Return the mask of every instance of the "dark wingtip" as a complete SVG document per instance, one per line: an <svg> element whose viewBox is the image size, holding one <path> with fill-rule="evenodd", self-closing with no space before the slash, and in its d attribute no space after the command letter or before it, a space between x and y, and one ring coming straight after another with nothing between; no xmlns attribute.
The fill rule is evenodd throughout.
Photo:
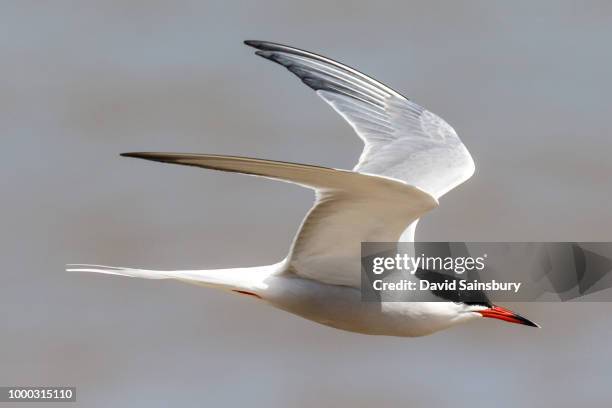
<svg viewBox="0 0 612 408"><path fill-rule="evenodd" d="M266 43L265 41L253 40L245 40L244 43L245 45L253 47L259 49Z"/></svg>
<svg viewBox="0 0 612 408"><path fill-rule="evenodd" d="M142 152L141 152L129 152L125 153L121 153L120 156L125 157L135 158L153 161L170 163L175 162L177 158L177 154L167 153ZM178 156L183 156L182 154Z"/></svg>
<svg viewBox="0 0 612 408"><path fill-rule="evenodd" d="M268 41L250 40L247 40L243 42L245 43L244 44L249 46L250 47L256 48L259 50L264 50L267 48L274 46L279 45Z"/></svg>
<svg viewBox="0 0 612 408"><path fill-rule="evenodd" d="M140 158L145 159L150 157L151 153L141 152L127 152L125 153L121 153L120 155L121 157Z"/></svg>
<svg viewBox="0 0 612 408"><path fill-rule="evenodd" d="M298 51L303 51L293 47L284 44L273 42L268 41L252 40L245 40L244 43L245 45L253 47L261 51L293 51L291 52Z"/></svg>
<svg viewBox="0 0 612 408"><path fill-rule="evenodd" d="M255 54L261 57L268 59L270 59L270 55L271 55L269 51L270 47L270 46L274 44L265 41L251 40L248 40L244 41L244 45L245 44L252 47L256 49Z"/></svg>

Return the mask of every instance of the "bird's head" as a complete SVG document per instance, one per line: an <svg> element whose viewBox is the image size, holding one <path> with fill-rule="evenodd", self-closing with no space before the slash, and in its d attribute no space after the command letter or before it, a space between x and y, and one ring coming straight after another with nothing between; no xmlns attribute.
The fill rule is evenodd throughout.
<svg viewBox="0 0 612 408"><path fill-rule="evenodd" d="M448 301L444 302L420 302L412 303L409 312L413 315L409 327L409 336L421 336L430 334L463 323L475 320L483 317L501 320L510 323L520 324L532 327L540 327L539 325L507 309L494 305L487 301L477 302ZM386 309L398 305L404 311L405 306L400 302L389 302L385 305Z"/></svg>

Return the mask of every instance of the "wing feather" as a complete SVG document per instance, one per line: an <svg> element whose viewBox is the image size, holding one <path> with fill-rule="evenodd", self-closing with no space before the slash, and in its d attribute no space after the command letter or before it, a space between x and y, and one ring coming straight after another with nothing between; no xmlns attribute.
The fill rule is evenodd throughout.
<svg viewBox="0 0 612 408"><path fill-rule="evenodd" d="M418 187L438 198L471 177L475 168L472 158L452 127L438 116L406 98L394 90L354 69L322 56L285 45L261 41L245 41L246 44L257 49L256 54L281 65L300 78L302 82L311 88L347 121L364 142L364 150L354 171L392 177Z"/></svg>
<svg viewBox="0 0 612 408"><path fill-rule="evenodd" d="M297 184L316 190L316 201L304 220L296 236L289 258L290 269L298 275L330 284L360 287L360 243L366 241L397 241L405 227L436 206L438 200L417 188L393 179L343 170L299 164L241 157L199 154L157 153L124 153L123 156L231 172L243 173Z"/></svg>
<svg viewBox="0 0 612 408"><path fill-rule="evenodd" d="M439 117L406 98L387 86L343 64L309 52L278 44L258 41L247 41L246 44L257 48L256 53L285 67L311 88L349 123L364 143L364 149L353 171L349 171L299 164L230 156L165 153L128 153L123 155L151 160L254 175L298 184L316 190L316 201L300 226L288 258L290 270L301 276L334 285L360 286L360 243L367 241L398 241L404 231L404 237L412 238L418 218L437 205L437 198L469 178L475 169L472 158L452 127Z"/></svg>

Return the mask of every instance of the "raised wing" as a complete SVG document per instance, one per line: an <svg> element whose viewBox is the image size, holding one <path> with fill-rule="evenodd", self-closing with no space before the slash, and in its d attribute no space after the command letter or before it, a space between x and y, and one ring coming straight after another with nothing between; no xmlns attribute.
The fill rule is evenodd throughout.
<svg viewBox="0 0 612 408"><path fill-rule="evenodd" d="M354 171L394 178L415 186L438 198L472 176L475 168L472 158L452 127L440 118L381 83L349 67L316 54L279 44L260 41L247 41L244 43L257 49L256 54L282 65L297 76L329 104L349 123L364 142L364 150Z"/></svg>
<svg viewBox="0 0 612 408"><path fill-rule="evenodd" d="M122 155L150 160L260 176L293 183L314 189L317 197L315 204L306 216L296 237L289 260L292 271L301 276L332 284L360 287L360 243L366 241L377 241L384 242L397 241L405 227L436 206L438 200L417 188L392 179L349 171L316 166L240 157L198 154L160 153L126 153Z"/></svg>

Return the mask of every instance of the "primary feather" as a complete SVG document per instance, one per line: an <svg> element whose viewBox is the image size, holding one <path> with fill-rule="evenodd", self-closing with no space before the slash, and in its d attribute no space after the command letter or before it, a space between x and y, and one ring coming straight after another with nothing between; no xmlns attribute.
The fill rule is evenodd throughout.
<svg viewBox="0 0 612 408"><path fill-rule="evenodd" d="M246 44L257 49L256 54L284 66L312 89L349 123L364 143L364 149L354 171L395 178L417 187L438 198L471 177L475 169L474 163L468 151L452 127L441 118L383 84L354 69L325 57L306 51L276 43L261 41L245 41Z"/></svg>

